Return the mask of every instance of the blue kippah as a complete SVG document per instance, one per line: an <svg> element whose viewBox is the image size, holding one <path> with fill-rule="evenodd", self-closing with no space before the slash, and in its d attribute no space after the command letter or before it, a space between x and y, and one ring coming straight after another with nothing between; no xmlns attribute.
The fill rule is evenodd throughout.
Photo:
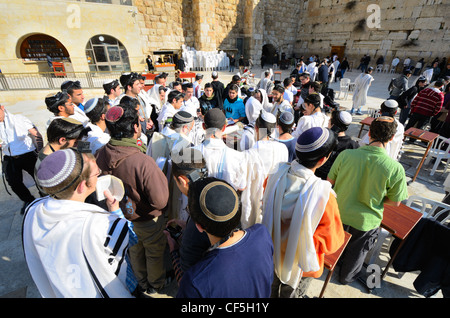
<svg viewBox="0 0 450 318"><path fill-rule="evenodd" d="M328 139L329 135L329 130L321 127L313 127L303 132L298 138L295 149L299 152L311 152L316 150L323 146Z"/></svg>

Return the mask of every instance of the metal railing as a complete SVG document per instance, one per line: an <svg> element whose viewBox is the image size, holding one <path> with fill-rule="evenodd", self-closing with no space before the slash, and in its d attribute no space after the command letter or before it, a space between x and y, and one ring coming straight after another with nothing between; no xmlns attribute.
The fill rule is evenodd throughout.
<svg viewBox="0 0 450 318"><path fill-rule="evenodd" d="M59 76L55 75L55 72L39 72L37 73L0 73L0 91L29 90L47 90L60 89L62 83L68 80L76 81L80 81L81 86L84 88L102 88L103 82L110 79L118 79L124 72L65 72Z"/></svg>

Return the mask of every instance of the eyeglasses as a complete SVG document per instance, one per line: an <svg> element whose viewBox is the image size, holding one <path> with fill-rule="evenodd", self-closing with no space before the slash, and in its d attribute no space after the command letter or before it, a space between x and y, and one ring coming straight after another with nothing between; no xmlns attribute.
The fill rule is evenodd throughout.
<svg viewBox="0 0 450 318"><path fill-rule="evenodd" d="M94 177L98 177L102 174L102 170L100 169L99 168L97 173L90 176L89 177L89 178Z"/></svg>

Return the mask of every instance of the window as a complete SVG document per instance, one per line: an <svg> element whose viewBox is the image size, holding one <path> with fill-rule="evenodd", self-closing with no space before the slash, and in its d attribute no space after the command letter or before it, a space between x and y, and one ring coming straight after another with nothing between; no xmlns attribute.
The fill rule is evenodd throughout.
<svg viewBox="0 0 450 318"><path fill-rule="evenodd" d="M121 42L111 36L105 35L96 35L90 39L86 47L86 55L91 72L100 71L116 71L123 72L130 71L130 65L127 51Z"/></svg>
<svg viewBox="0 0 450 318"><path fill-rule="evenodd" d="M24 60L29 61L44 61L47 59L47 55L51 56L52 61L60 61L69 60L69 54L65 47L56 39L50 36L43 34L35 34L30 36L29 36L23 40L20 46L20 55Z"/></svg>

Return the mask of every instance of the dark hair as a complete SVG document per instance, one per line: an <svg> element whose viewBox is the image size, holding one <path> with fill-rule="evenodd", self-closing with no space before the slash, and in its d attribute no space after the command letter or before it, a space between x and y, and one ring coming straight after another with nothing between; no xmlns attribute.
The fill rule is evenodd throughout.
<svg viewBox="0 0 450 318"><path fill-rule="evenodd" d="M53 143L58 142L60 138L73 139L78 139L80 135L84 128L82 124L73 123L62 118L53 119L47 129L47 139L49 143Z"/></svg>
<svg viewBox="0 0 450 318"><path fill-rule="evenodd" d="M204 89L209 88L213 88L212 84L208 82L208 84L207 82L204 86Z"/></svg>
<svg viewBox="0 0 450 318"><path fill-rule="evenodd" d="M49 96L45 98L45 102L48 110L54 114L56 115L60 112L58 107L61 106L65 106L65 104L70 98L69 94L65 91L61 92L59 92L53 96Z"/></svg>
<svg viewBox="0 0 450 318"><path fill-rule="evenodd" d="M295 121L294 121L290 124L283 123L280 119L280 116L282 113L280 112L277 117L277 124L281 129L283 133L290 133L292 130L293 125L294 127Z"/></svg>
<svg viewBox="0 0 450 318"><path fill-rule="evenodd" d="M114 88L114 90L120 85L118 80L115 80L109 83L103 84L103 88L105 92L106 95L109 95Z"/></svg>
<svg viewBox="0 0 450 318"><path fill-rule="evenodd" d="M232 84L231 86L230 84L229 91L234 91L239 92L239 86L235 84Z"/></svg>
<svg viewBox="0 0 450 318"><path fill-rule="evenodd" d="M329 130L329 136L327 140L320 148L310 152L303 152L295 151L297 159L297 161L305 167L310 169L315 167L319 160L325 157L328 157L332 151L336 148L338 141L334 132L327 128L323 128Z"/></svg>
<svg viewBox="0 0 450 318"><path fill-rule="evenodd" d="M309 86L307 87L311 87L313 88L315 92L319 92L321 87L321 84L319 82L315 81L313 82L309 82Z"/></svg>
<svg viewBox="0 0 450 318"><path fill-rule="evenodd" d="M318 94L312 93L314 94L310 94L305 98L304 103L306 103L314 105L315 108L320 107L321 98L320 98L319 94Z"/></svg>
<svg viewBox="0 0 450 318"><path fill-rule="evenodd" d="M119 79L122 86L125 92L129 91L128 90L128 86L132 87L135 82L139 80L140 76L138 73L133 72L128 74L126 73L121 75Z"/></svg>
<svg viewBox="0 0 450 318"><path fill-rule="evenodd" d="M67 81L61 84L61 91L65 91L70 95L72 95L74 90L82 89L81 85L79 81Z"/></svg>
<svg viewBox="0 0 450 318"><path fill-rule="evenodd" d="M284 87L286 87L293 83L293 80L289 77L287 78L285 78L283 82Z"/></svg>
<svg viewBox="0 0 450 318"><path fill-rule="evenodd" d="M299 75L299 77L301 77L310 78L310 74L309 73L305 73L305 72Z"/></svg>
<svg viewBox="0 0 450 318"><path fill-rule="evenodd" d="M331 114L330 121L332 128L331 129L337 133L345 131L348 129L349 125L344 124L339 118L341 111L335 110L333 110ZM333 128L334 125L335 128ZM337 128L337 130L334 129Z"/></svg>
<svg viewBox="0 0 450 318"><path fill-rule="evenodd" d="M397 122L391 117L387 117L389 120L384 120L387 118L385 117L378 117L371 123L370 128L370 138L375 141L381 142L384 144L390 141L395 134L397 129Z"/></svg>
<svg viewBox="0 0 450 318"><path fill-rule="evenodd" d="M172 104L174 99L177 101L184 98L184 94L176 90L172 90L168 95L167 101L171 104Z"/></svg>
<svg viewBox="0 0 450 318"><path fill-rule="evenodd" d="M275 85L273 89L274 90L278 91L279 93L284 94L285 90L285 88L283 86L279 85Z"/></svg>
<svg viewBox="0 0 450 318"><path fill-rule="evenodd" d="M385 115L386 116L394 117L397 112L397 108L398 107L392 108L385 106L385 103L383 102L380 107L380 111L383 116Z"/></svg>
<svg viewBox="0 0 450 318"><path fill-rule="evenodd" d="M109 105L108 98L107 96L102 97L104 98L99 98L97 102L97 104L92 110L85 114L90 119L91 123L95 124L96 123L100 121L102 115L106 113L108 109Z"/></svg>
<svg viewBox="0 0 450 318"><path fill-rule="evenodd" d="M106 125L111 137L112 138L116 139L129 138L133 137L134 133L134 125L138 125L140 129L139 122L139 116L137 110L131 106L125 106L121 104L118 106L124 109L123 115L115 122L106 121Z"/></svg>
<svg viewBox="0 0 450 318"><path fill-rule="evenodd" d="M207 177L199 180L191 184L188 191L188 206L190 215L195 223L199 224L209 234L222 238L226 237L233 232L233 231L240 226L241 212L241 207L240 202L238 210L234 216L229 221L219 222L212 220L205 215L200 206L200 196L204 188L209 184L217 181L222 182L231 187L226 181L211 177Z"/></svg>
<svg viewBox="0 0 450 318"><path fill-rule="evenodd" d="M272 123L268 122L263 119L261 113L256 120L255 125L257 128L258 126L259 133L259 137L260 139L263 138L268 135L271 135L272 131L276 128L276 123Z"/></svg>
<svg viewBox="0 0 450 318"><path fill-rule="evenodd" d="M181 85L181 82L177 81L173 81L172 84L172 88L176 87L177 86Z"/></svg>
<svg viewBox="0 0 450 318"><path fill-rule="evenodd" d="M133 109L136 110L138 104L140 104L139 100L136 98L126 95L125 95L120 99L119 106L120 106L125 109L125 108L129 108L128 107Z"/></svg>
<svg viewBox="0 0 450 318"><path fill-rule="evenodd" d="M182 85L182 89L183 91L187 91L188 88L193 88L193 83L189 82L184 83Z"/></svg>

